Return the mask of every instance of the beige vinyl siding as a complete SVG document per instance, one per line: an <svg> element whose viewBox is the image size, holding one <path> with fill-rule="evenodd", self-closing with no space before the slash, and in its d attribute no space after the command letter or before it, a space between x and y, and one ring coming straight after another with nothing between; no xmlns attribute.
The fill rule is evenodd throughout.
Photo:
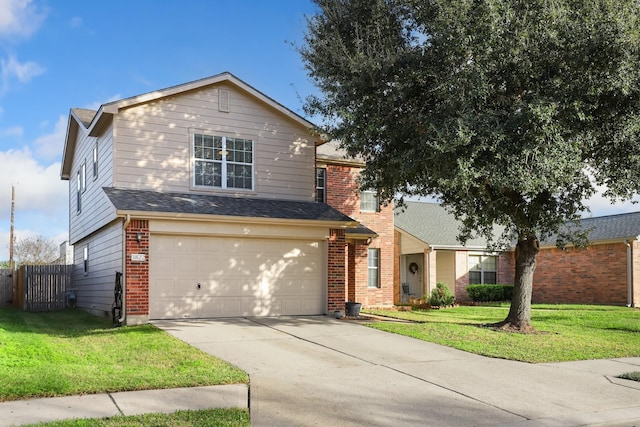
<svg viewBox="0 0 640 427"><path fill-rule="evenodd" d="M436 253L436 283L445 283L450 289L455 296L456 271L455 273L455 251L438 250Z"/></svg>
<svg viewBox="0 0 640 427"><path fill-rule="evenodd" d="M79 240L113 220L115 216L115 210L101 188L112 186L112 156L112 130L110 126L100 137L89 137L81 126L78 136L78 141L73 161L73 167L69 183L70 243L75 244ZM81 212L77 213L77 172L84 162L86 166L86 189L81 195ZM97 140L98 146L98 177L94 181L93 170L93 149Z"/></svg>
<svg viewBox="0 0 640 427"><path fill-rule="evenodd" d="M428 245L416 238L404 232L401 232L400 247L400 253L404 255L405 254L422 253L427 249L428 249Z"/></svg>
<svg viewBox="0 0 640 427"><path fill-rule="evenodd" d="M122 110L115 118L114 138L116 142L115 159L115 186L123 188L149 189L166 191L216 193L298 200L313 200L314 188L314 142L308 131L273 109L234 87L226 85L217 85ZM192 138L193 133L198 133L250 139L254 141L254 191L224 190L194 187L191 174ZM218 88L229 91L229 113L218 111Z"/></svg>
<svg viewBox="0 0 640 427"><path fill-rule="evenodd" d="M92 235L74 244L74 261L73 286L77 291L77 306L98 315L111 314L111 308L114 301L115 271L122 271L123 262L122 257L123 232L121 220L116 220ZM88 248L88 272L84 273L84 260L83 256L85 247Z"/></svg>

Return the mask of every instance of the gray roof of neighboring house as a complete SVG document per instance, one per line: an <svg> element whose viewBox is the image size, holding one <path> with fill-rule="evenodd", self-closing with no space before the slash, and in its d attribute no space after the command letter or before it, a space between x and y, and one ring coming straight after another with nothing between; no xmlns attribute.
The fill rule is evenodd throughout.
<svg viewBox="0 0 640 427"><path fill-rule="evenodd" d="M636 240L640 233L640 212L633 212L606 216L586 218L581 219L581 230L590 230L588 237L590 241L623 240L627 239ZM554 236L541 243L544 245L555 245L556 241L556 237Z"/></svg>
<svg viewBox="0 0 640 427"><path fill-rule="evenodd" d="M432 246L462 247L462 245L457 239L461 225L460 221L456 220L454 216L446 211L442 206L436 203L418 202L405 201L405 207L400 207L396 208L395 220L395 226L405 232ZM487 239L478 237L467 241L464 247L470 247L485 248L487 245Z"/></svg>
<svg viewBox="0 0 640 427"><path fill-rule="evenodd" d="M361 157L349 157L344 149L340 148L340 142L336 140L332 140L316 147L316 152L318 160L332 161L353 163L362 164L364 165L364 162Z"/></svg>
<svg viewBox="0 0 640 427"><path fill-rule="evenodd" d="M436 203L416 202L405 202L406 206L404 212L401 207L396 209L395 226L409 234L432 246L461 246L457 239L461 223L455 219L453 215L448 213L443 207ZM635 240L640 236L640 212L621 214L588 218L582 218L581 223L581 229L589 229L589 240L593 242L600 241L617 240L621 241L626 239ZM486 238L476 238L468 241L466 247L486 247ZM555 236L540 243L545 246L555 245L556 241Z"/></svg>
<svg viewBox="0 0 640 427"><path fill-rule="evenodd" d="M323 203L269 199L181 193L169 193L145 190L119 189L104 186L103 190L116 209L124 211L155 212L183 214L192 214L257 218L348 222L355 225L355 220L343 214L337 210Z"/></svg>

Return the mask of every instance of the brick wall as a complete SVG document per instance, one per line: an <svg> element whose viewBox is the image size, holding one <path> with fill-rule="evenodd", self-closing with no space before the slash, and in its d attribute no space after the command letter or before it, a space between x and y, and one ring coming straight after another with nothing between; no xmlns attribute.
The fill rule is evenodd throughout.
<svg viewBox="0 0 640 427"><path fill-rule="evenodd" d="M556 248L542 249L538 254L533 286L532 303L571 303L623 305L627 303L627 246L623 243L592 245L585 249L569 248L565 251Z"/></svg>
<svg viewBox="0 0 640 427"><path fill-rule="evenodd" d="M149 312L149 225L147 220L131 220L126 230L126 251L125 255L126 263L125 281L126 285L125 300L125 307L127 316L148 316ZM145 261L131 261L131 254L145 254ZM139 244L137 238L139 232L141 236L141 241Z"/></svg>
<svg viewBox="0 0 640 427"><path fill-rule="evenodd" d="M340 229L331 229L328 244L328 270L327 274L328 294L328 313L332 313L335 311L340 311L344 312L345 308L345 251L345 239L344 230Z"/></svg>
<svg viewBox="0 0 640 427"><path fill-rule="evenodd" d="M356 242L354 248L356 261L354 266L349 265L348 269L355 267L355 272L349 273L349 277L355 277L354 292L350 283L348 296L351 300L353 292L356 301L366 306L377 306L392 305L394 301L394 268L397 268L397 263L394 257L394 230L393 205L381 206L380 212L360 212L360 191L358 183L360 168L342 165L328 164L326 170L326 203L354 219L377 233L379 237L372 239L368 246L362 241ZM368 288L367 283L367 248L380 248L380 288Z"/></svg>

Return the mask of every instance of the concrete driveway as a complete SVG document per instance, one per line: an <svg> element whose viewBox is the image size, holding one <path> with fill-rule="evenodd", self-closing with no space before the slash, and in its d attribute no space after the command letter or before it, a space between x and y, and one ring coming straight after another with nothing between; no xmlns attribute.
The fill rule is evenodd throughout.
<svg viewBox="0 0 640 427"><path fill-rule="evenodd" d="M591 425L640 426L640 383L613 378L621 373L640 370L640 358L535 365L487 358L397 335L378 331L356 322L319 317L249 318L155 322L157 326L187 343L236 365L250 374L250 406L252 425L257 426L493 426L568 426Z"/></svg>

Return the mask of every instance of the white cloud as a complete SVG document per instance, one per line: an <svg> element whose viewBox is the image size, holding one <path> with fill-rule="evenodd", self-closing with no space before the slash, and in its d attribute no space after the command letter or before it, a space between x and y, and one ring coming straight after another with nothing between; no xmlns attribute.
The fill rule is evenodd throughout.
<svg viewBox="0 0 640 427"><path fill-rule="evenodd" d="M591 212L586 215L595 217L619 214L623 213L636 212L640 211L640 203L633 203L633 201L628 201L620 202L620 201L613 203L608 199L602 196L602 190L586 201L586 205L590 208ZM635 197L631 199L640 202L640 197Z"/></svg>
<svg viewBox="0 0 640 427"><path fill-rule="evenodd" d="M46 14L43 10L39 8L30 0L0 0L0 37L12 37L16 36L28 38L38 29L45 18Z"/></svg>
<svg viewBox="0 0 640 427"><path fill-rule="evenodd" d="M117 94L112 96L106 100L102 101L95 101L88 105L89 106L82 107L84 108L97 111L103 104L111 103L112 102L121 100L122 98L120 94Z"/></svg>
<svg viewBox="0 0 640 427"><path fill-rule="evenodd" d="M22 137L24 132L23 128L20 126L14 126L12 127L0 130L0 137Z"/></svg>
<svg viewBox="0 0 640 427"><path fill-rule="evenodd" d="M33 78L45 72L45 69L35 62L29 61L23 63L19 62L15 55L11 54L8 59L0 59L0 63L2 82L1 93L5 93L9 89L12 82L17 79L19 82L24 83L28 82Z"/></svg>
<svg viewBox="0 0 640 427"><path fill-rule="evenodd" d="M60 180L60 162L56 162L49 165L43 165L34 159L31 152L28 148L17 150L0 151L0 162L3 166L0 170L0 183L4 183L5 187L0 187L0 222L10 218L11 190L11 184L15 187L16 196L15 203L16 212L27 212L31 214L35 213L50 218L50 224L52 228L58 227L58 216L61 212L65 213L63 225L67 223L66 214L68 207L68 182Z"/></svg>
<svg viewBox="0 0 640 427"><path fill-rule="evenodd" d="M34 142L37 154L44 160L50 161L52 160L59 159L63 151L67 125L67 117L60 115L56 123L52 133L43 135L37 138Z"/></svg>

